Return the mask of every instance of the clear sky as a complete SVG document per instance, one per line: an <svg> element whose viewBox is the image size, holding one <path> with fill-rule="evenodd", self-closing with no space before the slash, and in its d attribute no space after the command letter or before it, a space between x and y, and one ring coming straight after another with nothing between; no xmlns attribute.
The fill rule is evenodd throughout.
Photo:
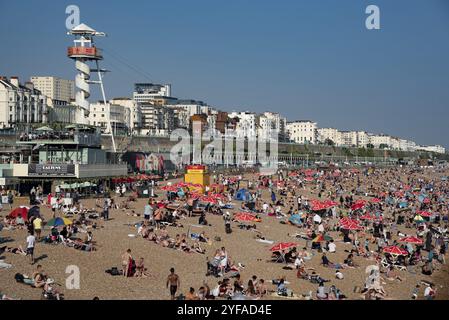
<svg viewBox="0 0 449 320"><path fill-rule="evenodd" d="M277 111L291 120L308 119L317 121L319 126L390 134L414 140L421 144L441 144L449 148L449 1L445 0L306 0L256 0L237 0L215 1L208 0L82 1L60 1L40 0L0 1L0 75L18 76L24 81L32 75L53 75L73 79L75 75L74 63L66 57L66 48L73 40L65 34L66 5L77 4L81 11L81 21L98 30L108 32L108 37L99 40L98 45L104 48L105 66L112 71L106 78L107 97L131 96L133 82L152 82L172 83L174 97L202 100L223 110ZM370 4L378 5L381 13L381 30L366 30L365 25L365 8Z"/></svg>

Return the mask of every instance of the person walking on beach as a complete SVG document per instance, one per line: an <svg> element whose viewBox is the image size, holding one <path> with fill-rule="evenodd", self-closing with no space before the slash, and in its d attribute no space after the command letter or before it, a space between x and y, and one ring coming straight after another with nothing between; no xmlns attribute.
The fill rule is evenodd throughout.
<svg viewBox="0 0 449 320"><path fill-rule="evenodd" d="M36 234L37 240L39 241L41 236L42 224L42 220L39 216L35 218L32 223L33 225L34 230Z"/></svg>
<svg viewBox="0 0 449 320"><path fill-rule="evenodd" d="M34 264L34 251L36 239L32 232L29 232L29 234L26 239L27 247L27 251L26 249L27 255L29 255L30 256L31 264Z"/></svg>
<svg viewBox="0 0 449 320"><path fill-rule="evenodd" d="M103 211L103 217L105 221L109 220L109 206L108 199L106 199L104 200Z"/></svg>
<svg viewBox="0 0 449 320"><path fill-rule="evenodd" d="M172 268L170 269L170 273L167 278L166 287L170 289L171 300L175 300L175 296L177 291L180 286L180 280L178 275L176 273L175 275L175 270L176 269Z"/></svg>
<svg viewBox="0 0 449 320"><path fill-rule="evenodd" d="M153 206L153 199L150 199L148 203L148 204L145 205L144 210L144 218L147 222L148 221L152 222L153 218L154 209Z"/></svg>
<svg viewBox="0 0 449 320"><path fill-rule="evenodd" d="M12 208L12 207L14 200L14 196L11 190L9 190L7 194L8 199L8 203L11 210Z"/></svg>

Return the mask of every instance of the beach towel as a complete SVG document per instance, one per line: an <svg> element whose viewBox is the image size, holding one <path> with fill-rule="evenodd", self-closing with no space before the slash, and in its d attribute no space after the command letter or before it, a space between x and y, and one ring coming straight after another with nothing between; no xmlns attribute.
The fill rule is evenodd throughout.
<svg viewBox="0 0 449 320"><path fill-rule="evenodd" d="M274 242L275 241L260 239L255 240L258 242L269 244L273 244Z"/></svg>
<svg viewBox="0 0 449 320"><path fill-rule="evenodd" d="M301 297L296 294L285 296L280 295L276 292L273 292L270 296L284 299L299 300L303 299L301 298L303 297Z"/></svg>
<svg viewBox="0 0 449 320"><path fill-rule="evenodd" d="M8 269L12 267L12 265L4 262L4 260L0 260L0 269Z"/></svg>

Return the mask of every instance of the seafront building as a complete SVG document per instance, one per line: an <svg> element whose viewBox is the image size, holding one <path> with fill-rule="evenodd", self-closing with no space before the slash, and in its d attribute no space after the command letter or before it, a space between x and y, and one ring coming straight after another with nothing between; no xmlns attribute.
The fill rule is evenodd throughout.
<svg viewBox="0 0 449 320"><path fill-rule="evenodd" d="M36 89L32 83L28 82L23 85L19 82L19 77L12 77L8 79L5 77L0 77L0 129L8 129L16 127L22 127L23 124L39 124L47 122L47 98L41 91Z"/></svg>
<svg viewBox="0 0 449 320"><path fill-rule="evenodd" d="M303 144L317 144L318 138L317 123L309 120L296 120L298 121L288 122L286 127L290 140L296 143Z"/></svg>
<svg viewBox="0 0 449 320"><path fill-rule="evenodd" d="M29 81L34 84L34 87L40 91L44 95L48 98L47 102L49 106L52 106L64 104L70 104L75 98L75 82L72 80L67 80L52 76L32 76Z"/></svg>

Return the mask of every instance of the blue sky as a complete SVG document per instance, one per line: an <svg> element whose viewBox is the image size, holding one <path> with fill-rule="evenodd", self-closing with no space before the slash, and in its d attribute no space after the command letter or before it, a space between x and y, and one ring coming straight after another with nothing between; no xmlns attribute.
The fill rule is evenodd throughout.
<svg viewBox="0 0 449 320"><path fill-rule="evenodd" d="M100 31L108 32L108 37L99 40L98 45L104 48L104 66L113 71L105 78L107 97L131 96L133 82L149 81L172 83L174 96L202 100L224 110L278 111L290 119L311 119L317 121L320 127L334 127L351 130L362 129L372 132L389 134L411 139L421 144L441 144L449 148L449 0L382 0L264 1L237 0L217 1L204 0L88 1L24 1L0 1L0 32L1 46L0 75L18 76L24 81L32 75L53 75L72 79L75 75L74 64L64 55L72 39L65 34L66 5L77 4L81 11L81 21ZM381 30L366 30L365 25L365 8L370 4L379 5L381 13Z"/></svg>

